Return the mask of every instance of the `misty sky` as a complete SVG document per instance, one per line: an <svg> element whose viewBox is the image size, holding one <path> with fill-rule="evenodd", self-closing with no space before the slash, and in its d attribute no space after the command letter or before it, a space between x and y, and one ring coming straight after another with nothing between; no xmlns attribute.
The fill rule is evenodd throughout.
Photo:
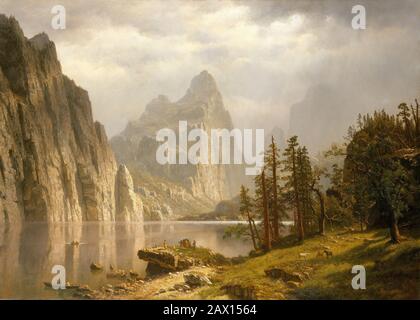
<svg viewBox="0 0 420 320"><path fill-rule="evenodd" d="M89 91L95 118L105 124L109 137L120 132L129 120L138 118L147 102L159 94L166 94L173 102L183 95L192 77L204 69L213 74L236 125L242 127L260 127L268 129L277 124L287 131L290 106L302 100L307 91L319 84L325 84L358 97L358 101L376 102L378 108L403 100L410 100L420 96L420 1L172 1L84 1L0 0L0 12L17 17L28 38L44 30L56 44L63 71L80 85ZM51 26L51 8L58 3L64 5L67 11L67 30L53 30ZM351 29L352 5L364 4L367 11L367 30L355 30Z"/></svg>

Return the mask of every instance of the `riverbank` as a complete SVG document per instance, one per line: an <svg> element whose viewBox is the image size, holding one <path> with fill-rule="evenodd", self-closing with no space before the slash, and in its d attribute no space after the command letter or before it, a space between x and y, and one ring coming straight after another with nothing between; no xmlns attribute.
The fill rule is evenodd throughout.
<svg viewBox="0 0 420 320"><path fill-rule="evenodd" d="M282 247L273 250L265 255L249 259L242 264L226 267L224 272L216 276L214 285L201 292L201 298L206 299L213 299L230 289L232 295L238 298L247 298L239 295L250 292L258 299L420 299L420 228L409 230L403 229L404 240L399 244L390 244L388 230L384 229L365 232L349 231L338 231L330 233L325 236L315 236L309 239L305 240L304 244L296 245L294 237L290 236L283 241ZM354 290L351 285L352 278L356 275L351 272L353 265L363 265L366 270L366 290ZM274 267L295 275L294 281L267 276L266 271Z"/></svg>
<svg viewBox="0 0 420 320"><path fill-rule="evenodd" d="M107 283L97 288L92 288L84 284L67 283L65 290L56 291L61 298L68 299L123 300L148 299L200 299L202 290L213 285L213 279L224 270L223 266L239 262L246 258L227 258L206 248L193 246L188 239L184 239L177 245L170 246L166 245L150 248L140 249L137 254L140 259L148 262L145 278L131 270L117 269L113 267L110 271L104 266L95 264L91 266L92 276L97 272L106 274ZM53 290L50 283L45 282L46 290ZM224 293L224 297L218 297L218 299L229 299Z"/></svg>
<svg viewBox="0 0 420 320"><path fill-rule="evenodd" d="M331 232L324 236L317 235L307 239L303 244L298 244L294 236L284 237L280 246L260 256L243 258L225 259L205 248L162 247L140 250L144 252L169 252L180 255L179 259L192 259L196 262L189 266L141 279L135 277L126 279L117 284L108 284L96 290L87 289L83 286L72 295L67 295L63 298L106 299L271 299L279 300L286 299L420 299L420 228L408 230L402 228L403 240L400 244L389 244L388 230L384 229L364 232L358 232L350 229ZM351 284L352 278L356 275L351 272L353 265L363 265L366 271L366 290L354 290ZM189 278L194 274L193 281Z"/></svg>

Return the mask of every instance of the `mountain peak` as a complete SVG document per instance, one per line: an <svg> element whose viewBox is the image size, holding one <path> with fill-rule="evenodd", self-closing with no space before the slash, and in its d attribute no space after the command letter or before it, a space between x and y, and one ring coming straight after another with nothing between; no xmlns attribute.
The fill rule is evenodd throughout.
<svg viewBox="0 0 420 320"><path fill-rule="evenodd" d="M42 32L29 39L30 43L38 50L42 50L46 48L50 43L50 40L47 34L43 32Z"/></svg>
<svg viewBox="0 0 420 320"><path fill-rule="evenodd" d="M19 40L19 42L24 42L25 38L22 30L17 20L12 16L9 17L4 14L0 14L0 37L2 41L6 41L10 38L14 38L15 40Z"/></svg>
<svg viewBox="0 0 420 320"><path fill-rule="evenodd" d="M208 97L214 94L214 93L218 93L218 89L215 81L213 77L208 71L204 70L203 71L192 79L188 93L193 95L197 97Z"/></svg>

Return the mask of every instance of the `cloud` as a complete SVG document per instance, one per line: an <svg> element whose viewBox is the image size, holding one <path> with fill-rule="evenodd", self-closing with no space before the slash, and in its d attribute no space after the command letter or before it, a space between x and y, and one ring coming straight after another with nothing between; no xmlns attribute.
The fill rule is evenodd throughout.
<svg viewBox="0 0 420 320"><path fill-rule="evenodd" d="M214 75L235 123L248 127L265 127L268 131L277 124L287 131L290 106L302 100L311 88L324 83L345 93L357 92L360 97L359 102L368 105L375 103L390 103L416 97L420 84L420 18L420 3L416 1L356 1L367 6L367 30L356 31L351 28L351 8L354 1L135 1L63 0L67 15L67 29L62 31L53 30L50 25L52 15L49 10L56 4L56 0L1 0L0 12L15 15L28 37L45 30L56 44L64 72L89 91L95 118L104 123L110 136L122 131L128 120L137 119L148 102L160 93L168 95L174 101L183 95L192 77L205 68Z"/></svg>

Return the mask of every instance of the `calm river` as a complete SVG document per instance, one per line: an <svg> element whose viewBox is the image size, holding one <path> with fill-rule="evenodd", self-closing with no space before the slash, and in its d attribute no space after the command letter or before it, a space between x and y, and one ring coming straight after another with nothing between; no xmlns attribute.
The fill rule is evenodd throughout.
<svg viewBox="0 0 420 320"><path fill-rule="evenodd" d="M5 232L0 232L0 299L18 298L22 299L46 299L59 297L55 291L44 288L43 281L50 282L53 276L50 271L54 265L61 265L65 267L66 273L66 279L72 283L87 284L94 288L109 282L106 278L106 272L96 273L91 273L89 265L93 262L101 263L107 271L110 265L120 269L133 270L143 275L147 264L137 258L137 251L141 248L153 246L162 244L164 239L169 244L174 244L185 238L196 240L197 246L207 247L228 257L243 255L247 255L251 248L251 242L238 239L223 239L224 230L227 226L238 222L203 222L151 222L143 224L111 223L100 223L96 222L59 224L49 225L42 223L30 223L18 228L11 228ZM71 245L71 241L77 241L81 244L77 246Z"/></svg>

